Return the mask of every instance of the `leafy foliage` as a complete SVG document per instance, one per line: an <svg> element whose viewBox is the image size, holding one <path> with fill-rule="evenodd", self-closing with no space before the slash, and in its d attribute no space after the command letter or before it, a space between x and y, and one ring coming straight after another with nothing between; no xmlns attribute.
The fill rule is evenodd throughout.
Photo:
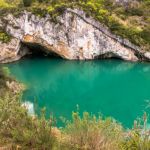
<svg viewBox="0 0 150 150"><path fill-rule="evenodd" d="M5 2L7 1L4 0L0 0L0 8L4 7L2 8L7 7L8 7L9 4Z"/></svg>
<svg viewBox="0 0 150 150"><path fill-rule="evenodd" d="M125 150L146 150L150 149L150 128L149 130L147 122L148 120L147 115L148 114L144 113L143 117L144 118L137 121L135 121L134 126L134 128L128 132L127 136L124 139L121 144L122 149Z"/></svg>
<svg viewBox="0 0 150 150"><path fill-rule="evenodd" d="M6 43L10 41L11 39L10 35L9 35L4 31L0 30L0 41L3 41L1 42Z"/></svg>
<svg viewBox="0 0 150 150"><path fill-rule="evenodd" d="M32 2L31 0L23 0L23 3L25 7L27 7L31 6Z"/></svg>
<svg viewBox="0 0 150 150"><path fill-rule="evenodd" d="M54 147L56 140L55 136L52 135L52 122L51 120L49 121L45 119L45 117L44 112L41 113L41 117L40 118L28 116L26 108L25 108L21 106L20 95L13 95L13 93L8 93L2 98L0 98L0 127L1 125L0 132L0 141L3 141L3 144L11 144L15 147L20 146L24 149L32 148L39 149L51 149Z"/></svg>
<svg viewBox="0 0 150 150"><path fill-rule="evenodd" d="M122 126L117 123L116 122L114 119L110 118L103 119L101 116L97 117L95 115L91 115L87 112L84 112L82 118L80 117L79 112L73 112L72 117L72 121L73 122L67 121L66 126L64 129L64 134L66 134L67 138L65 142L65 145L66 149L80 150L84 149L91 150L101 150L99 149L105 150L103 149L112 150L119 150L119 142L121 141L122 137L123 129L122 131Z"/></svg>
<svg viewBox="0 0 150 150"><path fill-rule="evenodd" d="M8 68L4 67L1 67L0 65L0 96L1 98L4 94L5 93L6 93L8 89L7 90L6 81L11 79L8 77L9 73Z"/></svg>

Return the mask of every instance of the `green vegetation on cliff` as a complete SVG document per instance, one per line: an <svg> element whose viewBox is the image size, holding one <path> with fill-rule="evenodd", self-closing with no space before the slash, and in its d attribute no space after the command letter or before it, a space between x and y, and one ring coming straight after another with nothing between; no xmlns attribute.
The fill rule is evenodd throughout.
<svg viewBox="0 0 150 150"><path fill-rule="evenodd" d="M0 41L4 42L2 43L6 43L9 42L11 40L11 36L6 33L5 31L1 30L0 31Z"/></svg>
<svg viewBox="0 0 150 150"><path fill-rule="evenodd" d="M96 19L109 27L111 31L117 35L121 35L120 36L128 39L133 43L139 46L143 49L145 50L149 50L150 48L150 11L149 6L150 8L150 0L142 0L129 1L129 3L123 4L118 3L117 4L115 0L31 0L0 0L0 7L2 12L7 11L8 13L10 9L14 12L16 13L16 9L19 11L25 9L29 10L38 15L43 16L48 13L52 15L54 18L58 16L60 14L67 8L78 8L84 10L87 14L88 15L92 16Z"/></svg>
<svg viewBox="0 0 150 150"><path fill-rule="evenodd" d="M8 69L6 68L2 68L0 65L0 97L3 97L4 93L5 93L9 90L8 89L6 85L6 81L11 79L8 77Z"/></svg>

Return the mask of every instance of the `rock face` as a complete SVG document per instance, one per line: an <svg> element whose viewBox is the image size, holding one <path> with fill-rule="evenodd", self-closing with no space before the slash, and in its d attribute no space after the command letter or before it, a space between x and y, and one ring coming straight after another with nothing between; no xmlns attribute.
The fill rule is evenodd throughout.
<svg viewBox="0 0 150 150"><path fill-rule="evenodd" d="M145 59L149 58L150 54L146 53L146 56L140 49L140 48L134 45L127 40L123 39L122 38L112 34L109 29L104 26L90 17L86 17L86 14L82 11L77 10L67 9L61 16L57 17L57 22L53 22L48 14L45 18L41 18L36 16L29 12L23 12L18 18L10 14L0 20L0 27L5 27L5 30L13 37L10 43L6 44L0 43L1 52L0 50L0 62L9 62L17 60L26 55L32 52L29 48L29 45L40 46L45 53L49 54L53 53L65 59L74 60L89 60L93 59L113 57L131 61L136 61L140 59Z"/></svg>
<svg viewBox="0 0 150 150"><path fill-rule="evenodd" d="M23 47L20 42L20 40L16 38L12 38L12 40L8 43L1 43L0 41L0 63L6 63L19 60L22 57L29 53L29 51L27 47Z"/></svg>

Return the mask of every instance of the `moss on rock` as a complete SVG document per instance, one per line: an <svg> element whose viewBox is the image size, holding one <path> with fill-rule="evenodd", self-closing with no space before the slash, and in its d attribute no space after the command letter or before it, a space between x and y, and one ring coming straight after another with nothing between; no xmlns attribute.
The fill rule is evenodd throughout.
<svg viewBox="0 0 150 150"><path fill-rule="evenodd" d="M2 43L6 43L10 42L11 38L11 36L6 32L2 30L0 30L0 40Z"/></svg>

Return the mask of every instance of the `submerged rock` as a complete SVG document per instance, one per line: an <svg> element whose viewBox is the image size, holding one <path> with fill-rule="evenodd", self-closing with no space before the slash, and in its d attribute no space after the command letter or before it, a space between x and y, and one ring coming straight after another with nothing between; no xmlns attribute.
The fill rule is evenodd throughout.
<svg viewBox="0 0 150 150"><path fill-rule="evenodd" d="M112 34L107 27L98 22L91 17L87 17L83 11L77 10L67 9L62 15L58 16L55 23L48 14L45 18L41 18L29 12L22 12L21 16L16 17L11 14L7 15L6 17L2 18L0 22L0 26L4 28L13 38L9 43L0 43L1 50L0 53L0 62L9 62L17 60L26 55L32 52L29 48L29 45L40 46L43 51L48 54L55 54L65 59L74 60L88 60L102 58L108 58L112 57L119 58L124 60L135 61L143 59L150 59L150 55L147 51L146 55L138 46L134 45L127 40Z"/></svg>

